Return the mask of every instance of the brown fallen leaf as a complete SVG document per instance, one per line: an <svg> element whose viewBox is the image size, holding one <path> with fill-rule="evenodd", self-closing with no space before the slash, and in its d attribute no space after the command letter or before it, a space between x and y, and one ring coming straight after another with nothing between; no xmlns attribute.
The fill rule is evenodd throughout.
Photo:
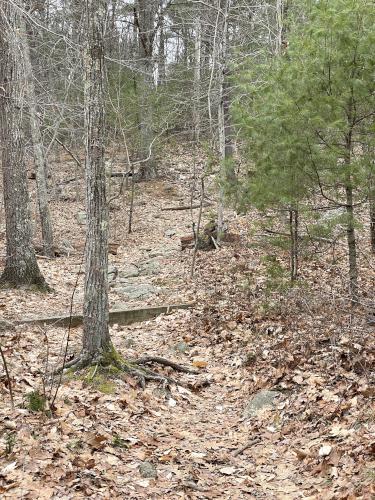
<svg viewBox="0 0 375 500"><path fill-rule="evenodd" d="M195 359L194 361L193 359L192 365L197 368L206 368L208 366L208 362L202 359Z"/></svg>
<svg viewBox="0 0 375 500"><path fill-rule="evenodd" d="M80 454L82 455L78 455L73 459L72 464L76 467L91 470L94 466L95 468L96 463L95 459L89 454Z"/></svg>
<svg viewBox="0 0 375 500"><path fill-rule="evenodd" d="M104 447L104 444L107 439L107 437L103 435L95 433L88 433L86 436L85 440L88 445L95 449L100 449Z"/></svg>
<svg viewBox="0 0 375 500"><path fill-rule="evenodd" d="M303 460L311 455L307 452L301 449L295 449L293 450L299 460Z"/></svg>

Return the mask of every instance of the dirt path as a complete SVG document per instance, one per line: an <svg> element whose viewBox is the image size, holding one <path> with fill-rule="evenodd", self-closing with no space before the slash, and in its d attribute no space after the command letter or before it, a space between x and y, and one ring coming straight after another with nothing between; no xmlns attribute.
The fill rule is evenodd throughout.
<svg viewBox="0 0 375 500"><path fill-rule="evenodd" d="M150 459L156 463L160 474L156 491L159 498L217 498L303 498L295 465L296 455L287 451L288 445L280 441L275 429L267 433L254 433L254 427L243 416L245 400L242 388L245 381L244 371L224 361L218 348L214 346L210 348L199 344L199 334L192 338L187 331L186 336L195 347L188 349L187 353L173 356L177 361L187 364L198 358L202 363L207 362L207 366L199 377L191 377L191 383L198 385L200 380L209 380L210 386L196 391L172 386L169 392L157 390L152 392L162 396L157 411L157 422L154 414L145 418L143 427L149 429L154 428L157 436L157 443ZM174 346L181 345L181 335L185 335L182 328L189 313L181 311L170 318L166 317L154 322L128 330L126 336L134 341L136 346L142 345L148 353L170 357ZM267 413L270 427L274 422L275 411ZM263 415L258 425L266 425L268 419ZM249 443L249 448L236 456L237 452ZM145 493L143 498L151 498L152 489Z"/></svg>
<svg viewBox="0 0 375 500"><path fill-rule="evenodd" d="M345 497L349 479L371 470L371 461L363 450L354 459L348 451L359 439L370 443L373 423L355 428L353 422L364 420L357 408L368 409L365 381L354 384L350 374L340 373L334 385L325 379L326 367L289 362L292 368L282 371L272 357L272 335L282 327L265 325L260 336L255 319L236 306L230 287L240 273L249 276L258 256L245 248L227 247L220 251L203 254L198 258L196 280L188 280L192 255L179 249L179 237L192 231L190 211L162 211L162 207L187 203L190 185L176 177L175 182L156 181L139 187L132 235L126 235L126 209L112 211L113 239L120 242L118 254L111 257L111 265L119 272L110 292L111 307L118 303L133 306L195 301L195 310L178 312L128 327L113 326L110 333L117 348L126 358L137 358L145 354L163 356L189 366L199 367L200 375L193 376L164 371L182 382L184 386L149 384L143 392L131 377L105 377L93 370L80 376L72 374L65 380L58 394L56 413L53 418L31 411L27 393L40 390L48 351L50 367L59 362L58 355L65 344L66 331L59 328L21 327L1 334L14 383L16 410L11 412L6 385L2 385L0 428L1 434L0 491L2 498L43 499L57 498L212 499L309 499L370 498L366 496ZM41 266L55 292L47 296L24 291L0 292L0 304L4 319L13 320L25 316L67 311L82 255L76 249L71 255L51 261L41 261ZM76 220L76 214L81 208L79 202L57 203L53 207L56 220L60 221L57 231L59 240L68 239L77 248L82 244L83 228ZM250 418L244 418L244 410L255 393L277 386L279 394L273 406ZM117 289L123 287L147 285L154 288L150 296L131 299ZM69 353L79 352L81 332L79 327L71 332ZM146 262L149 270L118 282L131 263L141 270ZM354 414L336 419L337 408L350 398ZM239 217L232 224L232 229L242 237L248 230ZM74 300L76 310L81 308L83 283L79 280ZM294 357L283 336L283 349L275 351L280 358ZM327 456L318 453L328 443L331 448ZM258 365L249 363L253 353ZM300 335L292 346L297 350ZM331 410L331 418L321 416ZM147 475L141 467L149 467Z"/></svg>

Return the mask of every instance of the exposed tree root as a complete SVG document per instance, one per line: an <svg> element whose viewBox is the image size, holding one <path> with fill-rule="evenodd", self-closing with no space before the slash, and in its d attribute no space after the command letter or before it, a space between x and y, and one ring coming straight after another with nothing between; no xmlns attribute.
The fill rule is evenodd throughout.
<svg viewBox="0 0 375 500"><path fill-rule="evenodd" d="M197 374L201 373L197 370L194 370L161 357L155 356L145 356L134 361L134 363L138 365L142 365L152 363L160 364L161 365L170 367L179 372L191 374Z"/></svg>
<svg viewBox="0 0 375 500"><path fill-rule="evenodd" d="M112 367L117 371L131 375L137 379L142 388L145 388L147 381L153 381L161 382L163 385L174 384L182 386L186 385L171 377L157 373L144 366L150 363L155 363L173 368L176 371L191 374L198 374L199 372L183 366L161 357L146 356L137 360L128 361L123 358L113 349L110 352L102 354L94 358L88 357L83 354L65 363L66 364L54 373L56 373L70 369L77 371L84 369L90 366L98 366L109 369Z"/></svg>

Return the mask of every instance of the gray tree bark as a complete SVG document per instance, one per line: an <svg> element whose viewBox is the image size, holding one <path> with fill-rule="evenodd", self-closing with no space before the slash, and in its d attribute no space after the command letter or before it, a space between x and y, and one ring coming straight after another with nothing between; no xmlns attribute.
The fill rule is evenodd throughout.
<svg viewBox="0 0 375 500"><path fill-rule="evenodd" d="M160 27L159 34L158 62L158 86L163 85L166 80L166 65L165 42L165 28L164 26L165 22L163 8L163 0L160 0L160 18L159 23Z"/></svg>
<svg viewBox="0 0 375 500"><path fill-rule="evenodd" d="M351 299L354 304L358 301L358 278L357 255L356 243L355 226L354 216L353 199L353 189L351 185L350 178L345 188L346 196L347 229L346 227L347 236L348 252L349 274L349 284Z"/></svg>
<svg viewBox="0 0 375 500"><path fill-rule="evenodd" d="M42 234L43 253L47 256L54 257L52 224L48 201L47 169L38 116L34 81L34 77L30 54L29 42L27 38L25 20L21 17L21 37L24 63L27 85L26 90L30 122L30 128L33 146L36 171L37 195Z"/></svg>
<svg viewBox="0 0 375 500"><path fill-rule="evenodd" d="M4 201L6 220L6 262L4 270L0 278L0 282L8 286L35 285L44 289L48 288L38 266L32 242L32 236L27 179L27 174L24 156L23 123L23 108L25 100L25 89L27 84L25 76L23 54L20 50L19 41L17 35L22 27L22 22L18 8L12 2L6 2L1 5L0 24L0 132L2 151L2 163L4 190Z"/></svg>
<svg viewBox="0 0 375 500"><path fill-rule="evenodd" d="M298 249L298 231L299 227L298 214L298 210L294 207L289 208L289 219L290 241L290 265L291 281L293 282L297 279L298 275L299 247Z"/></svg>
<svg viewBox="0 0 375 500"><path fill-rule="evenodd" d="M355 230L354 204L353 195L352 174L351 176L350 167L352 159L353 143L353 133L355 121L355 105L351 96L347 108L348 130L345 139L345 165L347 169L345 190L346 202L346 207L347 221L346 226L348 250L349 278L349 286L352 305L353 304L357 303L359 298L358 275L357 252L357 246Z"/></svg>
<svg viewBox="0 0 375 500"><path fill-rule="evenodd" d="M87 37L84 61L85 75L85 116L86 138L86 162L85 166L86 180L87 240L86 240L84 301L83 340L82 358L88 360L100 359L112 349L108 325L109 317L108 294L108 207L106 195L106 171L104 159L105 137L104 84L104 34L107 5L106 0L85 0L86 28Z"/></svg>
<svg viewBox="0 0 375 500"><path fill-rule="evenodd" d="M370 223L370 236L371 250L374 255L375 253L375 188L371 183L370 187L369 196L369 201Z"/></svg>
<svg viewBox="0 0 375 500"><path fill-rule="evenodd" d="M141 145L141 153L143 161L140 172L142 178L152 178L155 174L155 162L152 147L154 138L153 123L153 114L151 97L154 90L153 59L153 54L155 31L155 18L157 6L157 2L151 2L148 0L137 0L135 10L135 20L138 30L139 54L139 64L142 75L142 81L139 86L140 96L140 123Z"/></svg>
<svg viewBox="0 0 375 500"><path fill-rule="evenodd" d="M284 28L283 23L283 0L276 0L276 44L275 51L276 55L280 54L281 52L283 40L283 32Z"/></svg>
<svg viewBox="0 0 375 500"><path fill-rule="evenodd" d="M201 50L202 46L201 39L201 22L198 16L195 21L195 31L194 54L194 90L193 113L194 139L199 144L200 136L200 131L201 127L200 118L200 105L201 83Z"/></svg>
<svg viewBox="0 0 375 500"><path fill-rule="evenodd" d="M229 111L229 86L227 80L227 54L228 20L231 4L231 0L221 0L220 5L223 17L221 39L219 74L220 98L218 113L218 120L219 142L221 163L220 172L220 182L217 223L217 240L220 244L224 229L224 190L223 183L228 179L228 171L231 167L230 162L233 155L233 151Z"/></svg>
<svg viewBox="0 0 375 500"><path fill-rule="evenodd" d="M371 252L375 255L375 181L372 170L368 182L368 197L369 205L370 227L370 238ZM373 159L375 150L372 148L367 148L367 154L371 155ZM372 158L372 167L375 163L375 162Z"/></svg>

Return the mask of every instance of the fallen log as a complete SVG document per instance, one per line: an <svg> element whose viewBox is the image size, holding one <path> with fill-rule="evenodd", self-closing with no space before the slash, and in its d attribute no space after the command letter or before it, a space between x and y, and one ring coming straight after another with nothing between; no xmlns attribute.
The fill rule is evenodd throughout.
<svg viewBox="0 0 375 500"><path fill-rule="evenodd" d="M177 304L151 307L147 307L135 309L114 309L109 312L109 323L111 324L128 325L133 323L145 321L177 309L190 309L195 304L189 303L186 304ZM68 314L49 317L27 318L16 322L20 325L28 324L51 325L61 327L67 326L76 327L82 324L83 320L82 314L76 314L71 316Z"/></svg>

